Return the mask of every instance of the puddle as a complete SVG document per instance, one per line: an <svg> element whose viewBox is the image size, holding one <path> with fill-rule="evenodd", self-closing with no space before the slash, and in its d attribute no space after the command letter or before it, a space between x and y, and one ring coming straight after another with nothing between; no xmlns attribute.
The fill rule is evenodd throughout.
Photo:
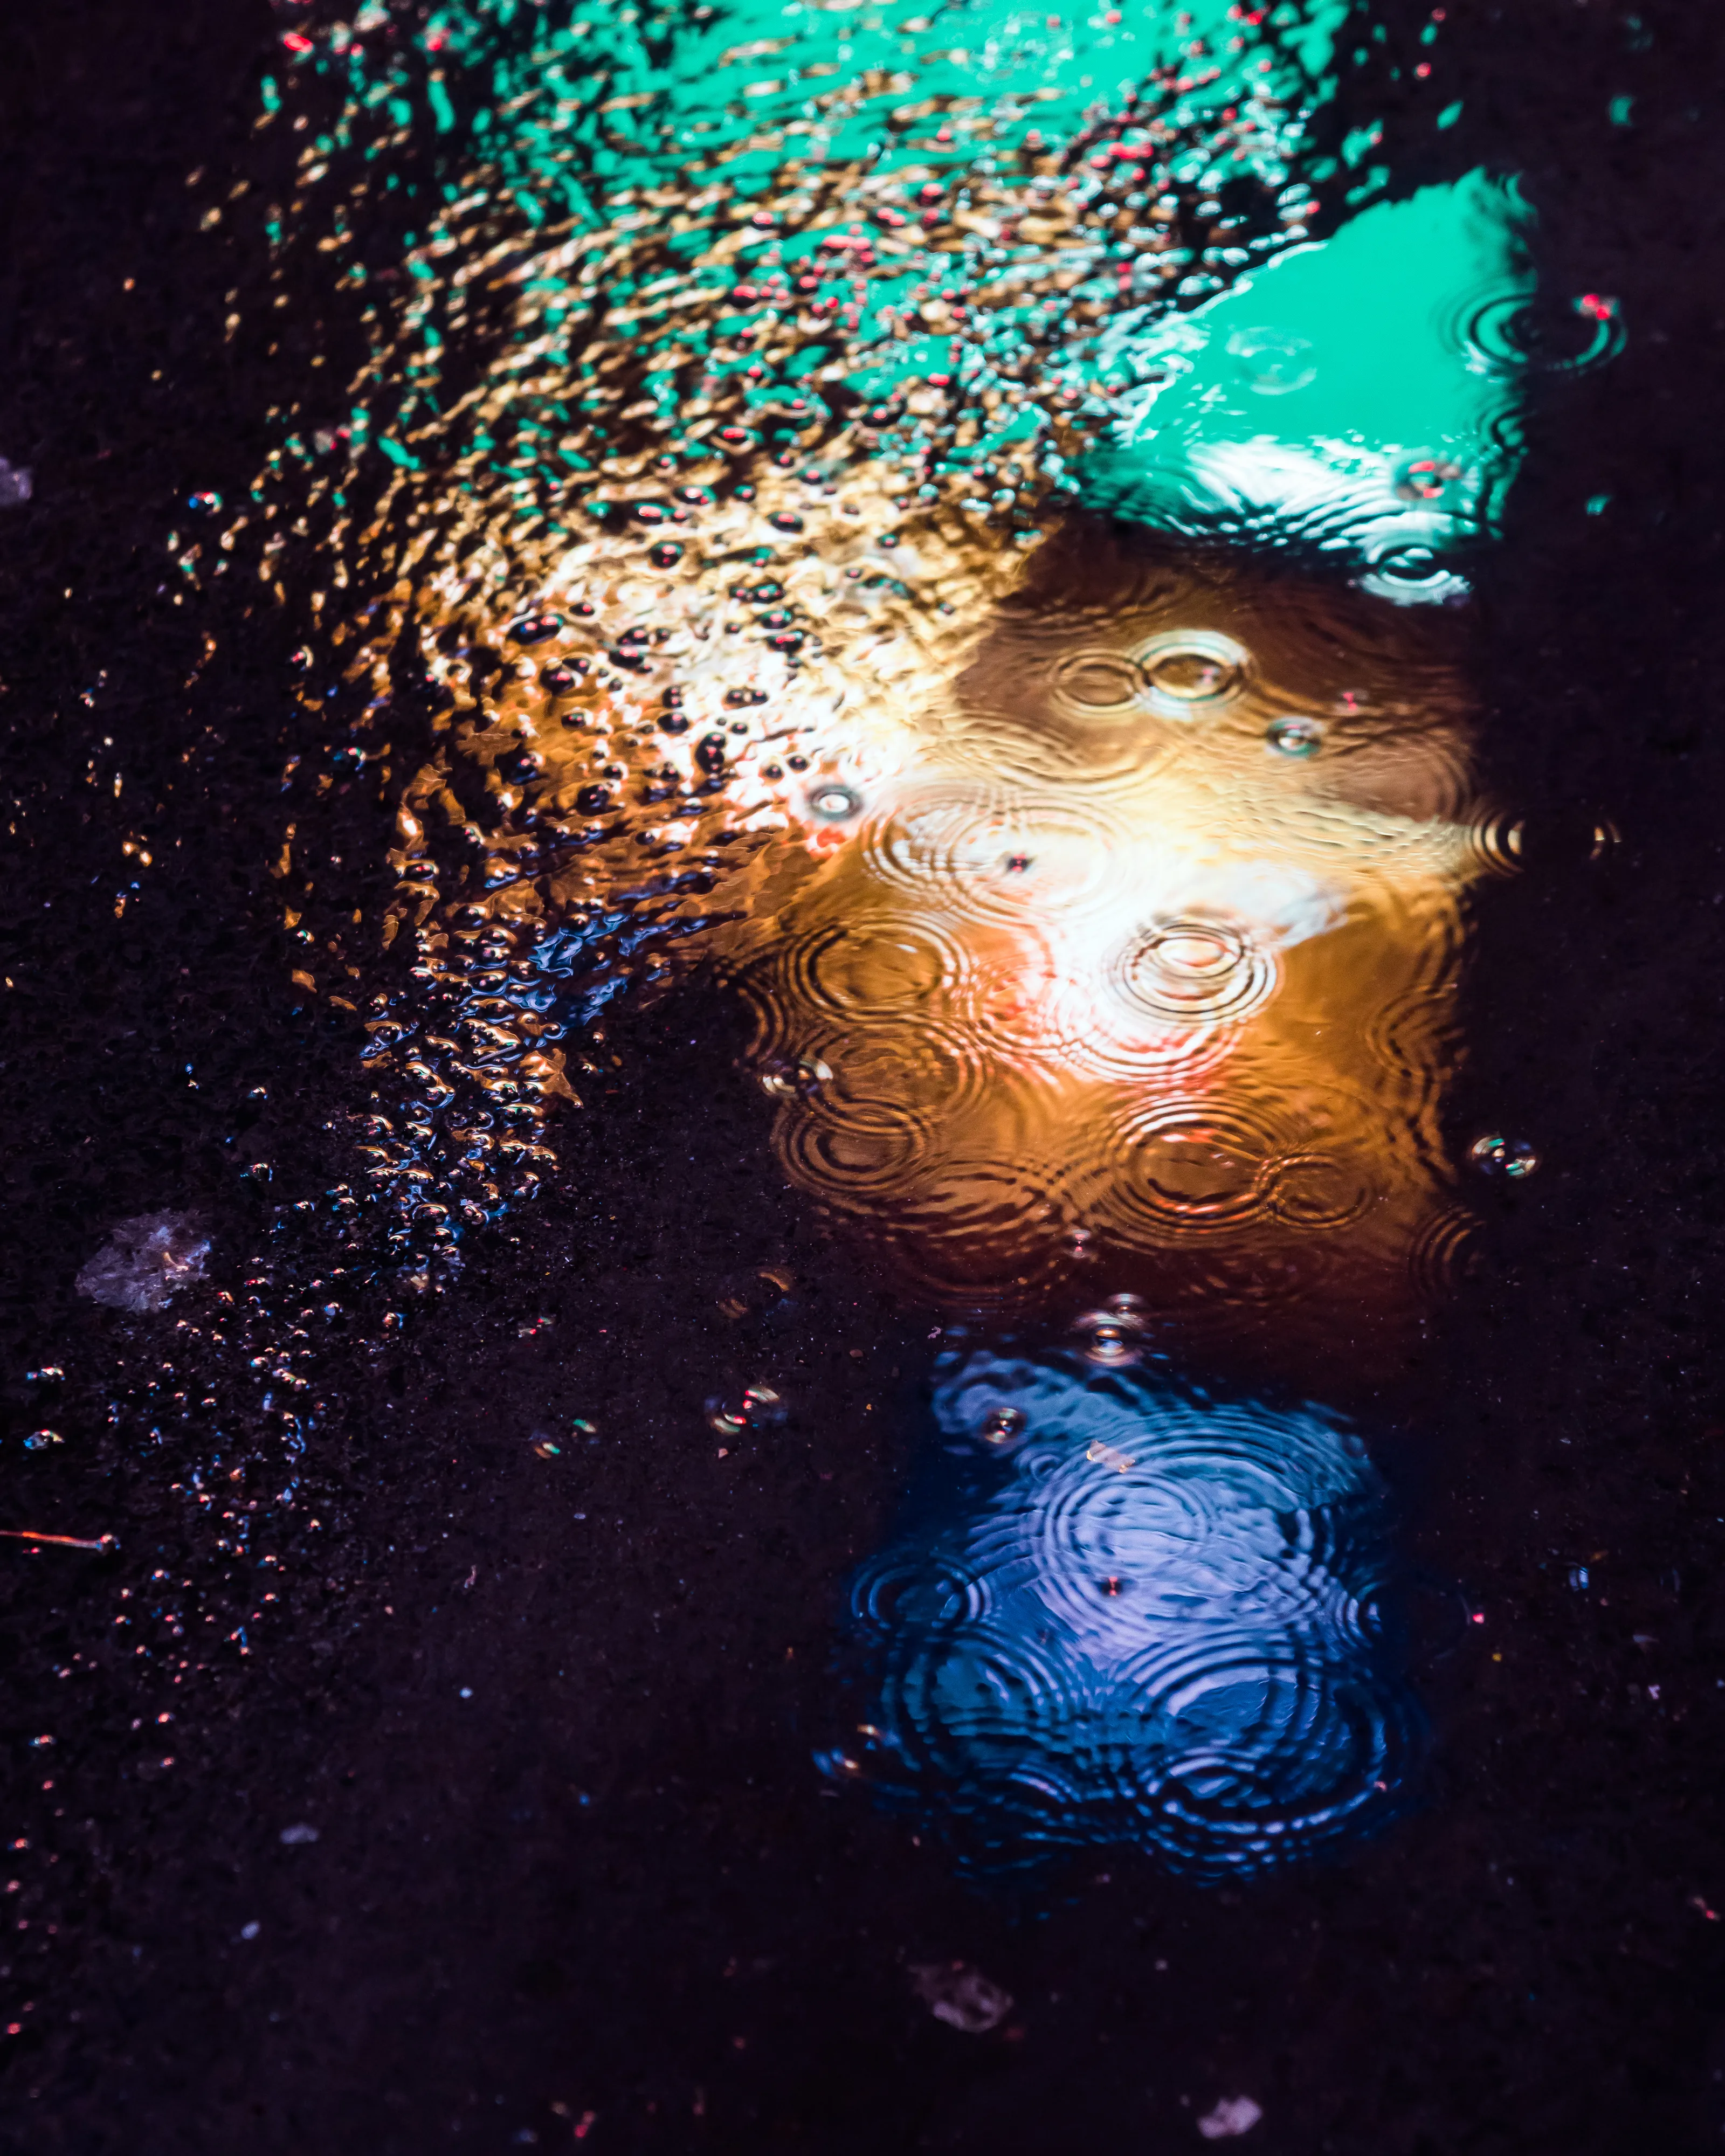
<svg viewBox="0 0 1725 2156"><path fill-rule="evenodd" d="M376 1091L364 1174L422 1288L555 1173L559 1122L608 1096L606 1014L701 974L739 999L782 1172L896 1288L999 1356L1018 1326L1091 1330L1092 1365L1153 1353L1158 1375L1083 1379L1071 1358L1021 1366L1025 1387L1069 1387L1073 1429L1034 1427L997 1487L953 1496L932 1542L861 1575L857 1613L897 1579L876 1749L936 1810L979 1819L1001 1863L1070 1842L1127 1840L1205 1876L1329 1849L1394 1806L1417 1715L1369 1639L1388 1545L1382 1494L1344 1427L1466 1269L1478 1177L1529 1173L1533 1150L1497 1136L1458 1151L1445 1104L1466 1048L1455 1015L1476 888L1517 869L1518 827L1482 789L1468 592L1521 465L1527 400L1621 346L1617 301L1542 290L1517 183L1476 172L1389 200L1381 168L1318 189L1304 115L1329 48L1245 15L1029 19L977 8L938 51L923 18L795 11L762 43L734 11L647 31L633 15L504 30L456 11L402 46L384 13L300 40L265 100L277 129L316 82L341 117L300 153L280 275L334 249L398 175L379 106L453 136L439 187L389 264L355 264L369 348L344 425L289 428L222 542L265 578L296 511L321 585L301 699L352 716L328 755L399 803L384 912L341 925L319 912L317 801L332 773L289 767L296 808L278 867L288 924L310 944L300 984L362 1019ZM458 128L448 90L485 57L509 116ZM1103 1548L1050 1556L1046 1522L1095 1512ZM1215 1383L1315 1403L1291 1418L1224 1389L1214 1430L1192 1423ZM1132 1576L1106 1609L1050 1614L1112 1567ZM708 1419L730 1434L760 1418L718 1397ZM953 1723L952 1686L994 1703ZM1135 86L1092 96L1101 59Z"/></svg>

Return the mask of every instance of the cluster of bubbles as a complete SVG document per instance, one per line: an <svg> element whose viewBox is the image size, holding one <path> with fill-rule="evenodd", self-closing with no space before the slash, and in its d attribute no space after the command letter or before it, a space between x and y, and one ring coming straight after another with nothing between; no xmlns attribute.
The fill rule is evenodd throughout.
<svg viewBox="0 0 1725 2156"><path fill-rule="evenodd" d="M942 1358L932 1399L940 1451L911 1505L904 1534L856 1577L848 1618L851 1679L847 1727L821 1759L825 1771L946 1830L964 1864L984 1873L1026 1870L1065 1850L1113 1844L1146 1848L1200 1881L1236 1876L1321 1854L1394 1816L1420 1743L1421 1719L1397 1666L1385 1604L1386 1495L1357 1437L1329 1416L1195 1394L1158 1372L1062 1349L1019 1353L961 1348Z"/></svg>

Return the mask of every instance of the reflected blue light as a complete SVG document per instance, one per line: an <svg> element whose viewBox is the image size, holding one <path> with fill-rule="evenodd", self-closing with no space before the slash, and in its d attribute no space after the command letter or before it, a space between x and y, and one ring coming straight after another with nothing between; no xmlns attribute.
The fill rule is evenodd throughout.
<svg viewBox="0 0 1725 2156"><path fill-rule="evenodd" d="M1060 1351L1019 1358L981 1349L948 1354L937 1368L932 1410L942 1442L899 1537L854 1581L847 1626L859 1667L852 1725L819 1763L835 1780L860 1782L951 1839L971 1871L1014 1871L1084 1847L1135 1845L1202 1881L1248 1875L1332 1849L1384 1823L1399 1807L1423 1724L1385 1635L1386 1493L1358 1437L1317 1407L1288 1412L1204 1397L1155 1370L1101 1370Z"/></svg>

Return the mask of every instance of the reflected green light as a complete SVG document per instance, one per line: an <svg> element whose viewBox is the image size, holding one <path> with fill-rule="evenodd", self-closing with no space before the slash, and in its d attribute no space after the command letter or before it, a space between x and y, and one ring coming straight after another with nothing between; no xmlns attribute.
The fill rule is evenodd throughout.
<svg viewBox="0 0 1725 2156"><path fill-rule="evenodd" d="M1327 241L1293 248L1189 313L1117 323L1103 341L1101 365L1133 377L1111 444L1091 459L1079 477L1087 502L1163 528L1343 550L1420 596L1446 592L1450 579L1420 560L1495 532L1520 454L1517 418L1531 357L1517 340L1536 285L1526 245L1531 218L1512 186L1478 174L1365 211Z"/></svg>

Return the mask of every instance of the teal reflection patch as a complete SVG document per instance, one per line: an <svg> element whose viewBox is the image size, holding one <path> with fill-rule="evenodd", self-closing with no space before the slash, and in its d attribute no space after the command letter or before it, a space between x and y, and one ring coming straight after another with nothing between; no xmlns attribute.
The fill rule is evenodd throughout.
<svg viewBox="0 0 1725 2156"><path fill-rule="evenodd" d="M1527 244L1531 218L1512 186L1478 175L1363 212L1329 240L1295 247L1188 314L1117 321L1103 341L1102 363L1135 378L1111 445L1086 463L1079 484L1090 504L1173 531L1337 552L1367 567L1388 597L1447 597L1455 582L1438 557L1496 531L1520 454L1519 413L1534 353L1524 327L1536 290Z"/></svg>

